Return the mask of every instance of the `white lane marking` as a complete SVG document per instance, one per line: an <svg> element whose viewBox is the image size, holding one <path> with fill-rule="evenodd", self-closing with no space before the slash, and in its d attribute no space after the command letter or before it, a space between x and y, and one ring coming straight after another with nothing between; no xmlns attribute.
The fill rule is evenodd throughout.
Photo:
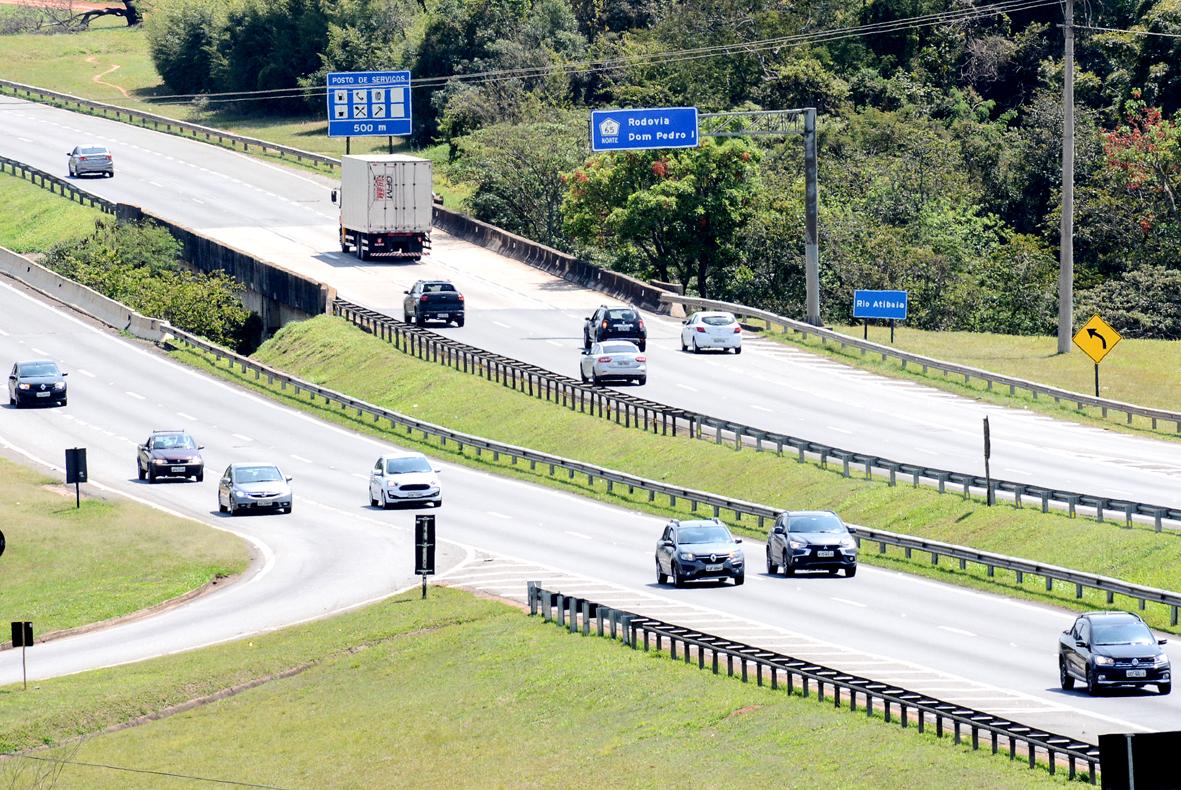
<svg viewBox="0 0 1181 790"><path fill-rule="evenodd" d="M591 536L585 534L580 532L565 530L565 534L587 540L592 540Z"/></svg>
<svg viewBox="0 0 1181 790"><path fill-rule="evenodd" d="M1008 467L1004 470L1015 474L1030 477L1031 477L1035 474L1027 470L1012 467Z"/></svg>
<svg viewBox="0 0 1181 790"><path fill-rule="evenodd" d="M676 386L682 389L693 392L698 392L698 389L682 383L677 383Z"/></svg>
<svg viewBox="0 0 1181 790"><path fill-rule="evenodd" d="M939 628L948 632L970 637L976 637L977 635L972 632L966 630L948 626L940 625Z"/></svg>
<svg viewBox="0 0 1181 790"><path fill-rule="evenodd" d="M770 408L755 404L749 404L748 408L768 413L774 413L774 410Z"/></svg>
<svg viewBox="0 0 1181 790"><path fill-rule="evenodd" d="M184 419L189 420L195 422L199 422L198 418L194 416L187 413L178 411L176 414Z"/></svg>
<svg viewBox="0 0 1181 790"><path fill-rule="evenodd" d="M251 437L244 435L236 433L232 433L231 436L238 439L242 441L250 442L255 441Z"/></svg>
<svg viewBox="0 0 1181 790"><path fill-rule="evenodd" d="M132 391L125 391L125 394L136 399L141 400L146 400L145 396Z"/></svg>
<svg viewBox="0 0 1181 790"><path fill-rule="evenodd" d="M291 458L304 463L312 463L311 459L306 458L302 456L294 454L291 454Z"/></svg>
<svg viewBox="0 0 1181 790"><path fill-rule="evenodd" d="M837 597L830 596L830 600L861 608L867 608L868 605L860 602L848 599Z"/></svg>
<svg viewBox="0 0 1181 790"><path fill-rule="evenodd" d="M96 378L95 374L85 369L79 368L75 371L84 376L91 378Z"/></svg>
<svg viewBox="0 0 1181 790"><path fill-rule="evenodd" d="M18 140L22 142L31 143L34 141L30 139L22 136L18 136Z"/></svg>
<svg viewBox="0 0 1181 790"><path fill-rule="evenodd" d="M486 515L505 520L511 520L511 516L499 512L491 511L486 511Z"/></svg>
<svg viewBox="0 0 1181 790"><path fill-rule="evenodd" d="M10 336L8 332L7 332L2 329L0 329L0 336L2 336L6 337Z"/></svg>
<svg viewBox="0 0 1181 790"><path fill-rule="evenodd" d="M190 197L190 200L195 203L202 205L206 204L205 203L204 201L199 199L195 197Z"/></svg>
<svg viewBox="0 0 1181 790"><path fill-rule="evenodd" d="M156 181L149 180L148 183L153 186L159 188L164 188L164 185Z"/></svg>
<svg viewBox="0 0 1181 790"><path fill-rule="evenodd" d="M509 329L512 327L509 325L495 320L491 322L495 325L505 329Z"/></svg>
<svg viewBox="0 0 1181 790"><path fill-rule="evenodd" d="M846 434L853 434L853 431L842 427L829 425L831 426L826 426L827 429L836 432Z"/></svg>
<svg viewBox="0 0 1181 790"><path fill-rule="evenodd" d="M563 343L553 340L547 340L547 343L557 347L563 347Z"/></svg>
<svg viewBox="0 0 1181 790"><path fill-rule="evenodd" d="M45 357L49 357L50 356L49 352L43 350L37 347L32 347L31 350L35 353Z"/></svg>

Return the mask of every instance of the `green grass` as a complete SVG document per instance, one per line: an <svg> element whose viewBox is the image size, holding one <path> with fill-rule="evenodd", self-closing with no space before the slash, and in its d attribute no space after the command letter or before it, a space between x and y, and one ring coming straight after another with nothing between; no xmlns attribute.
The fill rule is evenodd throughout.
<svg viewBox="0 0 1181 790"><path fill-rule="evenodd" d="M6 220L0 223L0 245L19 253L43 252L60 242L80 239L93 231L95 220L104 215L100 210L80 205L52 193L18 177L0 173L0 200Z"/></svg>
<svg viewBox="0 0 1181 790"><path fill-rule="evenodd" d="M1029 788L1064 785L1065 779L990 755L846 710L697 670L659 654L628 650L618 642L574 636L500 603L437 587L424 603L415 592L349 614L218 647L39 683L26 694L12 687L0 691L0 751L54 744L36 755L101 765L288 787L459 787L697 786L878 787L893 785L940 790L947 787ZM65 766L54 787L149 788L189 786L183 781L107 767ZM99 735L104 729L241 684L267 681L240 694L126 729ZM22 787L46 764L19 759L0 763L0 784L24 771ZM64 744L66 738L88 735L81 743Z"/></svg>
<svg viewBox="0 0 1181 790"><path fill-rule="evenodd" d="M1181 536L1141 526L1128 528L1003 503L989 509L978 499L907 485L892 488L884 481L842 477L839 463L825 470L811 463L689 439L654 436L544 402L484 380L411 357L340 319L322 317L287 326L259 349L254 358L292 374L386 408L458 430L663 481L783 508L831 508L852 522L1107 575L1155 587L1174 588L1181 563ZM455 461L656 514L683 515L691 512L683 502L670 509L664 497L650 504L646 494L617 486L610 494L601 481L589 485L584 477L549 476L547 466L531 471L527 464L514 465L467 449L461 457L454 448L378 426L337 406L317 403L228 369L190 351L177 351L176 357L323 418ZM917 552L910 561L899 552L880 557L875 546L866 543L862 556L865 561L954 583L1071 608L1107 607L1103 594L1086 592L1080 601L1060 585L1047 593L1043 582L1031 579L1019 585L1012 574L1000 570L991 580L982 568L961 572L946 565L932 567L927 556ZM1144 615L1154 626L1169 629L1167 609L1150 606ZM766 535L747 519L735 528L761 540ZM1116 596L1116 606L1133 607L1132 601Z"/></svg>
<svg viewBox="0 0 1181 790"><path fill-rule="evenodd" d="M0 520L8 545L0 561L0 618L33 621L38 636L57 630L85 625L134 612L184 594L215 579L241 573L249 564L249 549L238 537L100 491L86 491L79 510L75 508L74 490L31 470L0 457Z"/></svg>

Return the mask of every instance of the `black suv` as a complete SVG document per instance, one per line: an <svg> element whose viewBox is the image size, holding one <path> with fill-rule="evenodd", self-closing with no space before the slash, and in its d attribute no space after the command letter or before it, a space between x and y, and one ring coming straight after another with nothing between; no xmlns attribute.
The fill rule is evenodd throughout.
<svg viewBox="0 0 1181 790"><path fill-rule="evenodd" d="M1078 680L1085 684L1088 694L1096 695L1102 687L1155 685L1161 695L1168 695L1171 690L1171 668L1169 658L1162 647L1167 640L1157 639L1145 623L1136 614L1113 611L1088 612L1078 617L1072 627L1059 636L1059 674L1061 688L1070 691Z"/></svg>
<svg viewBox="0 0 1181 790"><path fill-rule="evenodd" d="M645 351L647 333L645 325L637 310L631 307L611 307L603 305L585 319L583 331L583 348L589 350L593 343L612 339L629 340L635 343L640 351Z"/></svg>
<svg viewBox="0 0 1181 790"><path fill-rule="evenodd" d="M798 570L825 570L834 575L841 569L848 578L855 576L857 568L857 545L852 535L857 530L848 526L832 511L787 511L778 516L768 537L766 548L767 573L773 574L781 567L785 576L792 576Z"/></svg>
<svg viewBox="0 0 1181 790"><path fill-rule="evenodd" d="M657 582L664 585L671 577L677 588L690 580L732 578L736 586L744 584L744 554L739 545L742 539L734 538L724 523L716 519L671 521L667 524L657 545L655 558Z"/></svg>
<svg viewBox="0 0 1181 790"><path fill-rule="evenodd" d="M186 432L178 430L155 430L137 449L137 468L138 478L153 483L160 477L193 477L198 483L203 480L204 463L199 451L204 448L194 441Z"/></svg>

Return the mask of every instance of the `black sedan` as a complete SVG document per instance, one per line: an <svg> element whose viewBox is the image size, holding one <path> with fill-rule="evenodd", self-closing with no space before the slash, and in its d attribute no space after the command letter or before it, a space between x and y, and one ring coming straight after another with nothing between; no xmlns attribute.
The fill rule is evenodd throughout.
<svg viewBox="0 0 1181 790"><path fill-rule="evenodd" d="M32 404L55 404L66 405L67 399L66 373L62 372L55 362L47 360L36 360L14 363L8 378L9 404L16 407Z"/></svg>
<svg viewBox="0 0 1181 790"><path fill-rule="evenodd" d="M852 535L856 530L846 524L832 511L788 511L778 516L768 537L766 548L767 573L772 574L781 568L785 576L793 576L797 570L823 570L833 574L843 570L846 578L855 576L857 569L857 545Z"/></svg>
<svg viewBox="0 0 1181 790"><path fill-rule="evenodd" d="M1077 681L1083 682L1089 695L1096 695L1103 687L1155 685L1162 696L1171 692L1171 663L1163 648L1166 640L1157 638L1137 615L1124 612L1104 611L1085 613L1077 618L1072 628L1062 633L1059 639L1059 665L1060 685L1065 690L1071 690Z"/></svg>
<svg viewBox="0 0 1181 790"><path fill-rule="evenodd" d="M160 477L172 477L193 478L198 482L202 482L204 466L200 451L204 447L197 444L192 437L183 431L155 430L137 449L137 468L138 478L153 483Z"/></svg>
<svg viewBox="0 0 1181 790"><path fill-rule="evenodd" d="M664 585L670 577L678 588L688 581L711 579L718 580L733 579L735 586L744 584L744 554L739 546L741 539L735 538L719 519L679 521L674 519L667 524L657 545L655 558L657 582Z"/></svg>

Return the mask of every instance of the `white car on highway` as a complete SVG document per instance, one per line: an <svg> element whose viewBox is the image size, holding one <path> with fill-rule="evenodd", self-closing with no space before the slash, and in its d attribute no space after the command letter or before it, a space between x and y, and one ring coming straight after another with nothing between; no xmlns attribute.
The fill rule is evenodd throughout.
<svg viewBox="0 0 1181 790"><path fill-rule="evenodd" d="M437 475L441 470L420 453L408 452L390 452L379 457L372 468L369 484L369 498L371 506L390 508L395 502L428 503L437 507L442 504L441 486Z"/></svg>
<svg viewBox="0 0 1181 790"><path fill-rule="evenodd" d="M736 355L742 352L742 329L735 316L729 312L701 311L692 314L684 320L681 332L681 351L691 351L698 353L706 349L732 350Z"/></svg>
<svg viewBox="0 0 1181 790"><path fill-rule="evenodd" d="M613 340L593 344L588 350L584 350L580 362L580 378L583 383L592 383L596 385L610 381L634 381L641 386L647 382L646 357L634 343L621 340Z"/></svg>

